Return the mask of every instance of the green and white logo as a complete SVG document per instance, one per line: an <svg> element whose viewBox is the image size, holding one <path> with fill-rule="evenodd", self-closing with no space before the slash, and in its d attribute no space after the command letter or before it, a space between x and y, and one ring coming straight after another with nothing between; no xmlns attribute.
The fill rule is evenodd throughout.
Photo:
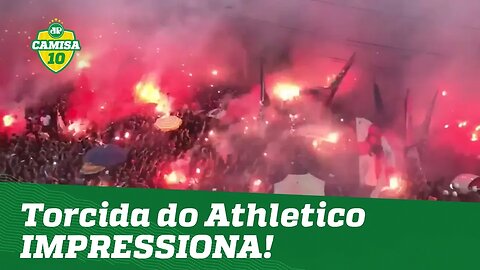
<svg viewBox="0 0 480 270"><path fill-rule="evenodd" d="M77 40L73 31L64 29L62 22L56 18L50 22L50 26L45 30L40 30L37 35L37 37L31 44L32 49L37 52L44 65L53 72L57 73L66 68L73 58L75 52L81 49L79 40Z"/></svg>

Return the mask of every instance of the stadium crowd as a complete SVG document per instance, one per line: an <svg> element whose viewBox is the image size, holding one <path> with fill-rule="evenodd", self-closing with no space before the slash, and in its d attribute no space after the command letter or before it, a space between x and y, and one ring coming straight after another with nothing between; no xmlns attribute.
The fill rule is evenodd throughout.
<svg viewBox="0 0 480 270"><path fill-rule="evenodd" d="M278 166L274 168L259 151L238 148L227 156L219 154L214 141L210 139L211 132L224 128L215 119L210 117L204 112L194 112L186 107L172 113L182 119L182 125L176 130L166 133L157 129L154 125L156 117L150 116L132 116L109 124L106 128L100 129L94 125L89 126L80 137L59 131L56 114L64 115L65 103L60 101L53 106L44 107L38 110L26 113L26 133L3 137L1 141L0 162L0 174L12 176L16 181L54 184L70 184L104 186L157 188L179 188L167 181L166 176L178 169L176 164L183 163L183 167L175 173L180 173L188 180L181 184L183 189L258 192L272 192L275 176L278 172ZM118 166L114 166L93 174L81 173L85 154L96 146L114 144L128 150L127 160ZM436 180L415 188L415 194L407 194L406 198L445 200L480 201L480 197L476 191L466 195L455 194L449 187L450 182L446 179ZM344 192L349 188L344 189L327 182L326 190L330 190L327 195L358 196L358 192Z"/></svg>
<svg viewBox="0 0 480 270"><path fill-rule="evenodd" d="M112 123L102 130L94 126L88 128L82 136L73 136L59 132L54 114L59 107L58 103L49 113L48 108L40 109L37 114L31 113L27 114L27 132L21 135L16 134L2 139L0 162L0 174L9 175L19 181L54 184L74 184L164 188L169 188L161 176L172 169L170 165L179 160L188 160L188 171L183 173L194 176L198 180L187 188L215 190L248 191L248 182L240 180L239 173L256 171L255 166L249 163L250 158L237 159L230 155L224 159L216 151L208 137L212 126L216 121L203 113L197 113L185 108L173 113L182 119L182 125L175 131L164 133L154 127L155 117L134 116ZM81 173L84 155L97 145L116 144L128 150L128 160L120 165L92 175L85 175ZM221 181L226 178L234 178L240 181Z"/></svg>

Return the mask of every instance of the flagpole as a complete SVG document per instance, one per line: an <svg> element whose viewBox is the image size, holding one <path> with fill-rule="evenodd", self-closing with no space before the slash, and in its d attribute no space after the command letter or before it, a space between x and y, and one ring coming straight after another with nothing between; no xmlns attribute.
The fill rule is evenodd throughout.
<svg viewBox="0 0 480 270"><path fill-rule="evenodd" d="M264 115L265 91L266 91L265 87L264 68L264 60L263 57L260 61L260 89L259 114L259 118L262 123L264 122Z"/></svg>
<svg viewBox="0 0 480 270"><path fill-rule="evenodd" d="M406 144L410 143L410 131L411 133L410 126L411 125L410 118L410 90L411 89L407 88L404 103L404 133L405 131L404 137Z"/></svg>
<svg viewBox="0 0 480 270"><path fill-rule="evenodd" d="M265 107L269 105L265 104L270 101L267 101L268 97L267 96L265 82L264 64L264 60L263 56L260 60L260 80L259 111L258 120L256 121L259 121L258 125L260 132L264 137L265 135L266 130L265 111Z"/></svg>
<svg viewBox="0 0 480 270"><path fill-rule="evenodd" d="M354 62L356 53L354 53L349 59L340 72L335 78L333 82L329 85L330 93L325 103L327 107L331 107L334 98L344 78L345 77L352 66Z"/></svg>

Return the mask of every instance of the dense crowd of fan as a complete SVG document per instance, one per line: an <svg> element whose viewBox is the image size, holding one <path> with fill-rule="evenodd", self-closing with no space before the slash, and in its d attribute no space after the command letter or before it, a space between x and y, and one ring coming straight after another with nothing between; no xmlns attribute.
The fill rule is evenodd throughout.
<svg viewBox="0 0 480 270"><path fill-rule="evenodd" d="M24 134L13 135L2 139L0 158L0 174L12 176L16 181L56 184L102 185L113 186L163 188L169 188L163 177L173 170L172 164L183 161L188 163L188 169L183 169L183 173L189 178L195 178L195 181L189 181L188 189L239 191L251 191L252 179L259 178L269 180L276 169L269 166L262 155L253 154L247 149L237 149L234 155L223 156L216 152L216 147L208 137L212 129L222 129L214 119L207 116L204 112L196 113L186 108L173 113L184 121L178 130L166 133L154 127L156 117L133 116L114 122L101 130L94 125L90 127L80 136L62 132L57 128L56 117L57 112L62 112L62 102L57 105L26 114L27 128ZM81 168L84 163L84 156L91 148L106 144L116 144L128 150L128 160L122 164L92 175L81 174ZM480 197L476 192L466 195L458 195L451 191L447 193L449 181L444 180L426 183L422 186L415 188L415 194L408 194L408 198L447 200L480 201ZM256 190L266 192L273 190L270 181L262 181L262 187ZM341 188L333 188L335 195L345 195Z"/></svg>
<svg viewBox="0 0 480 270"><path fill-rule="evenodd" d="M110 124L101 130L94 126L87 129L82 136L60 133L54 118L58 107L54 110L42 109L27 115L27 130L25 134L11 136L3 140L0 158L0 174L13 176L18 181L55 184L75 184L166 188L162 175L169 171L172 163L188 158L189 168L185 175L195 175L198 181L188 188L247 191L248 182L242 180L236 181L220 181L226 178L245 179L238 174L254 170L246 158L243 163L231 156L222 159L208 139L210 129L215 121L204 113L195 113L186 108L173 113L184 121L179 129L165 134L154 127L155 117L133 116ZM84 155L92 148L106 144L116 144L128 150L128 158L125 163L94 175L81 175ZM247 166L251 170L244 170Z"/></svg>

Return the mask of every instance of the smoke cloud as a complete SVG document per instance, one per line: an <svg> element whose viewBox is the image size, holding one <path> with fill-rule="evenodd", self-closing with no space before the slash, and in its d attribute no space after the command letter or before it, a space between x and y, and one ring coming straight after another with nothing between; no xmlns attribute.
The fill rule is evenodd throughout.
<svg viewBox="0 0 480 270"><path fill-rule="evenodd" d="M373 97L371 93L374 80L379 84L388 112L395 116L391 128L399 134L403 128L403 101L406 89L411 88L414 123L420 124L435 91L446 91L438 100L432 126L433 144L444 145L447 141L457 151L477 151L469 139L470 133L480 122L478 110L480 82L477 78L478 69L480 18L480 5L479 1L429 0L408 1L386 0L296 0L225 0L103 1L89 0L72 2L48 0L12 1L0 0L0 99L0 112L22 114L23 106L41 103L46 95L64 89L69 82L73 82L73 103L76 111L88 111L88 117L104 122L130 113L138 108L132 104L133 86L144 77L152 75L156 77L163 91L171 94L179 104L192 102L199 85L239 81L252 87L251 94L233 102L231 112L239 111L250 116L257 113L258 63L261 56L266 60L267 86L271 95L271 86L280 78L307 87L327 85L327 76L336 74L353 52L357 53L356 63L342 85L335 103L350 114L369 117L374 117ZM60 18L67 29L74 30L83 48L69 67L57 75L48 71L29 47L38 30L45 29L52 18ZM469 123L462 135L444 129L445 125L455 128L461 120ZM319 108L312 102L303 109L312 112ZM81 60L88 62L90 67L81 69L77 66ZM212 69L218 70L218 75L212 79Z"/></svg>

